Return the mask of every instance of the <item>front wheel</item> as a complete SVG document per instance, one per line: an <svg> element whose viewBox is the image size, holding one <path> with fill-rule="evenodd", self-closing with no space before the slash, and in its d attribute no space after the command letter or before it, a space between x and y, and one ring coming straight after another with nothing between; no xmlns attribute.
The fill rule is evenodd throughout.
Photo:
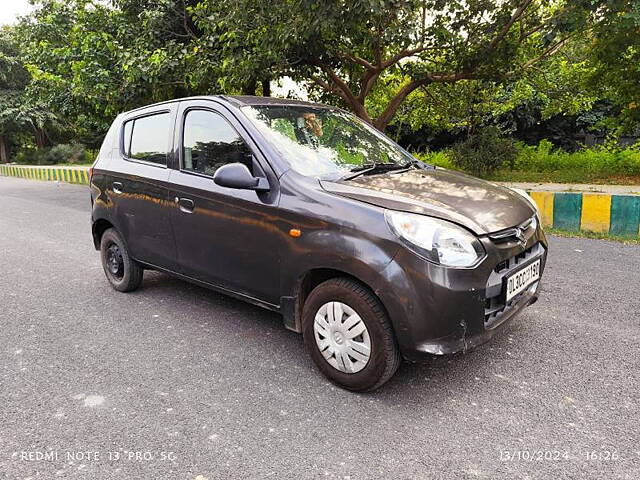
<svg viewBox="0 0 640 480"><path fill-rule="evenodd" d="M302 315L304 341L314 362L324 375L340 387L353 391L361 392L375 390L391 378L399 366L401 358L392 329L384 309L380 302L367 288L353 280L346 278L335 278L322 283L311 292L304 305Z"/></svg>
<svg viewBox="0 0 640 480"><path fill-rule="evenodd" d="M106 276L109 282L114 289L121 292L127 292L135 290L140 286L143 276L143 269L136 261L131 258L124 242L116 230L111 228L104 232L101 239L101 255L102 265Z"/></svg>

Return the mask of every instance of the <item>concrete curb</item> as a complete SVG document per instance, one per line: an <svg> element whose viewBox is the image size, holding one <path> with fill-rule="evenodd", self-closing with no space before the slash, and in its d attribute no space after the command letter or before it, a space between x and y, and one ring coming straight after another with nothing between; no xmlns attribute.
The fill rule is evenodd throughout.
<svg viewBox="0 0 640 480"><path fill-rule="evenodd" d="M62 167L54 166L36 166L14 165L0 165L0 175L17 177L35 180L54 181L59 181L68 183L88 185L89 181L88 167L76 167L66 166Z"/></svg>
<svg viewBox="0 0 640 480"><path fill-rule="evenodd" d="M622 195L609 193L567 192L531 190L527 191L539 208L543 225L566 231L587 231L626 236L640 236L640 195ZM25 166L19 165L0 165L0 175L39 180L50 180L78 184L88 184L88 167Z"/></svg>
<svg viewBox="0 0 640 480"><path fill-rule="evenodd" d="M557 192L532 191L528 192L539 208L543 225L567 231L586 231L625 236L640 236L640 195L624 195L589 193Z"/></svg>
<svg viewBox="0 0 640 480"><path fill-rule="evenodd" d="M516 188L530 192L536 191L566 193L592 193L618 195L640 195L640 185L620 185L598 184L570 184L548 183L520 182L494 182L512 188Z"/></svg>

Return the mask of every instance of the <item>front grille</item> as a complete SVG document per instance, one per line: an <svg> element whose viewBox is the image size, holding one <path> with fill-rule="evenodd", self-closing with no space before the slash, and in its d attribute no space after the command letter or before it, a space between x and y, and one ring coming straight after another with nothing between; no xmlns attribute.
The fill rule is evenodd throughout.
<svg viewBox="0 0 640 480"><path fill-rule="evenodd" d="M517 242L522 242L527 237L537 230L538 223L536 215L528 219L519 225L515 227L492 233L488 235L491 240L497 243L510 242L516 241Z"/></svg>
<svg viewBox="0 0 640 480"><path fill-rule="evenodd" d="M535 283L528 289L520 293L511 299L505 304L505 296L503 290L503 278L519 268L519 266L533 259L544 255L544 248L541 243L536 243L520 253L510 258L499 263L492 272L487 282L485 298L484 320L485 328L489 328L498 322L503 315L504 315L520 301L524 295L530 293L529 290L536 287Z"/></svg>
<svg viewBox="0 0 640 480"><path fill-rule="evenodd" d="M499 263L494 269L495 273L499 273L509 268L509 261L508 259L504 261Z"/></svg>
<svg viewBox="0 0 640 480"><path fill-rule="evenodd" d="M536 282L527 289L514 296L505 304L502 298L502 295L495 297L487 298L485 302L485 311L484 322L486 328L491 328L494 324L500 320L502 316L510 311L522 298L526 294L532 293L536 287Z"/></svg>

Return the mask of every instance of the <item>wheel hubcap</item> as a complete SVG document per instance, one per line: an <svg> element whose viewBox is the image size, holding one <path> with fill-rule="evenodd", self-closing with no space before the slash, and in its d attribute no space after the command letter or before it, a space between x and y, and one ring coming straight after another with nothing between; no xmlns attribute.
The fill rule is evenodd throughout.
<svg viewBox="0 0 640 480"><path fill-rule="evenodd" d="M325 359L331 366L344 373L356 373L363 369L368 363L371 352L371 346L370 337L365 324L357 312L347 305L341 302L329 302L320 307L316 314L314 322L314 334L317 346Z"/></svg>
<svg viewBox="0 0 640 480"><path fill-rule="evenodd" d="M110 274L117 279L122 279L124 272L124 264L122 254L119 247L115 244L111 244L108 248L106 254L106 258L107 268Z"/></svg>

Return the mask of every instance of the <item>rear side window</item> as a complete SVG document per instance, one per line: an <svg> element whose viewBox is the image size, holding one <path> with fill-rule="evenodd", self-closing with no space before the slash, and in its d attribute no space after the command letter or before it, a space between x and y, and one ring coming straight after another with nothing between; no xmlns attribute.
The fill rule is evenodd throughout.
<svg viewBox="0 0 640 480"><path fill-rule="evenodd" d="M253 163L251 151L242 138L229 122L220 115L211 111L201 110L189 110L186 115L184 123L183 146L183 170L190 171L212 176L218 168L226 164L239 162L244 164L253 172Z"/></svg>
<svg viewBox="0 0 640 480"><path fill-rule="evenodd" d="M112 154L114 147L114 138L118 129L119 121L115 120L111 125L104 139L99 151L96 161L103 160L107 158Z"/></svg>
<svg viewBox="0 0 640 480"><path fill-rule="evenodd" d="M144 161L166 166L167 160L168 141L170 137L170 115L168 112L137 118L129 121L124 124L124 153L129 158Z"/></svg>

